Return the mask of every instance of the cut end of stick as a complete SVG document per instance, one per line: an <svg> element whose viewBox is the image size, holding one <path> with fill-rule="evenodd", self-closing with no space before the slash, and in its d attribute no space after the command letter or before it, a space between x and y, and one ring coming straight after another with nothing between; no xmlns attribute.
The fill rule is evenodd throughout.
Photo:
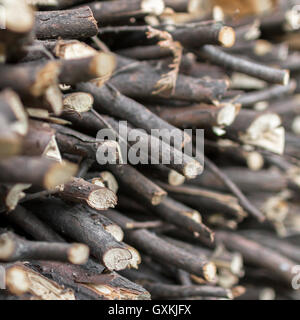
<svg viewBox="0 0 300 320"><path fill-rule="evenodd" d="M60 70L60 64L55 61L51 61L47 63L38 71L35 82L31 88L31 93L35 96L37 97L42 95L46 90L49 87L56 84Z"/></svg>
<svg viewBox="0 0 300 320"><path fill-rule="evenodd" d="M120 248L114 248L109 250L104 254L103 258L103 262L106 268L111 271L115 270L118 271L123 270L128 267L132 258L132 255L130 251L126 249Z"/></svg>
<svg viewBox="0 0 300 320"><path fill-rule="evenodd" d="M243 272L243 258L241 254L237 253L236 252L233 256L230 266L230 269L233 274L240 276Z"/></svg>
<svg viewBox="0 0 300 320"><path fill-rule="evenodd" d="M96 78L101 77L106 77L112 74L115 69L116 65L116 59L114 55L107 53L101 52L99 53L93 57L91 65L90 64L91 71L95 74Z"/></svg>
<svg viewBox="0 0 300 320"><path fill-rule="evenodd" d="M63 41L58 41L58 42L54 50L56 56L62 59L77 59L89 57L93 56L98 54L98 51L84 43L77 40L75 40L71 42L66 42L62 40Z"/></svg>
<svg viewBox="0 0 300 320"><path fill-rule="evenodd" d="M117 203L117 198L115 194L110 190L106 188L101 188L90 193L87 202L89 206L97 210L105 210L109 208L114 208Z"/></svg>
<svg viewBox="0 0 300 320"><path fill-rule="evenodd" d="M168 194L163 190L159 192L155 192L155 195L154 193L151 200L151 204L154 206L156 206L160 204L166 196Z"/></svg>
<svg viewBox="0 0 300 320"><path fill-rule="evenodd" d="M251 170L256 171L257 171L263 168L264 164L264 159L262 155L258 152L254 151L253 152L249 152L246 159L247 165Z"/></svg>
<svg viewBox="0 0 300 320"><path fill-rule="evenodd" d="M205 279L209 282L215 281L214 280L216 276L216 265L212 262L208 262L203 268L203 274Z"/></svg>
<svg viewBox="0 0 300 320"><path fill-rule="evenodd" d="M223 47L228 47L226 48L232 47L235 43L235 32L233 28L226 26L225 26L220 30L218 39L220 43Z"/></svg>
<svg viewBox="0 0 300 320"><path fill-rule="evenodd" d="M20 267L18 266L14 266L6 270L6 286L9 291L13 294L19 295L23 294L29 290L30 286L30 282L25 271Z"/></svg>
<svg viewBox="0 0 300 320"><path fill-rule="evenodd" d="M89 257L89 248L87 245L83 244L73 244L71 248L69 249L68 254L68 258L71 263L74 264L78 265L86 263Z"/></svg>
<svg viewBox="0 0 300 320"><path fill-rule="evenodd" d="M184 175L187 179L193 179L203 171L203 168L201 164L197 161L193 161L191 162L190 162L185 166L183 171Z"/></svg>
<svg viewBox="0 0 300 320"><path fill-rule="evenodd" d="M78 166L73 163L66 161L64 161L60 163L54 163L46 175L44 179L44 185L47 190L50 190L55 188L56 186L67 183L72 177L76 175L78 168Z"/></svg>
<svg viewBox="0 0 300 320"><path fill-rule="evenodd" d="M299 30L300 28L300 13L298 9L297 11L297 7L296 5L293 9L286 12L285 17L286 22L285 25L285 30L288 31L292 31Z"/></svg>
<svg viewBox="0 0 300 320"><path fill-rule="evenodd" d="M21 199L25 197L25 193L23 191L31 186L31 184L24 184L18 183L20 184L16 184L11 187L6 197L5 202L8 211L11 211L15 209Z"/></svg>
<svg viewBox="0 0 300 320"><path fill-rule="evenodd" d="M11 256L12 255L13 255L15 248L15 242L13 238L11 237L9 233L5 233L1 235L0 236L0 261L9 261Z"/></svg>
<svg viewBox="0 0 300 320"><path fill-rule="evenodd" d="M174 170L171 170L168 176L168 182L170 185L177 186L182 185L185 181L185 177Z"/></svg>
<svg viewBox="0 0 300 320"><path fill-rule="evenodd" d="M246 144L257 146L278 154L283 154L285 142L285 130L281 125L281 121L280 117L276 114L272 113L265 113L255 119L249 127L246 133L240 136L241 140Z"/></svg>
<svg viewBox="0 0 300 320"><path fill-rule="evenodd" d="M82 92L77 92L71 94L67 96L63 99L63 107L66 109L70 109L75 111L79 113L88 112L92 108L94 101L94 99L92 95L88 93Z"/></svg>
<svg viewBox="0 0 300 320"><path fill-rule="evenodd" d="M138 269L138 266L141 262L141 257L138 251L134 248L130 246L127 246L127 248L130 252L132 256L132 259L130 260L129 267L131 268Z"/></svg>
<svg viewBox="0 0 300 320"><path fill-rule="evenodd" d="M119 188L118 183L114 176L111 172L107 171L104 171L100 173L101 180L102 179L105 186L116 194L117 194Z"/></svg>

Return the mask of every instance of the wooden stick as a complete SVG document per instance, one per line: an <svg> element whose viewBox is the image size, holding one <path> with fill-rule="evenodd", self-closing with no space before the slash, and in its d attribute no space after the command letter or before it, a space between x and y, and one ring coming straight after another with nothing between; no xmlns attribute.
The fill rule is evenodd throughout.
<svg viewBox="0 0 300 320"><path fill-rule="evenodd" d="M284 128L282 126L280 117L275 113L267 111L265 112L257 112L252 110L242 109L236 118L233 124L227 129L227 133L229 137L233 139L237 139L243 143L259 147L278 154L282 154L284 150L285 140ZM276 140L276 143L273 142Z"/></svg>
<svg viewBox="0 0 300 320"><path fill-rule="evenodd" d="M195 24L185 25L185 27L177 28L173 31L169 31L175 41L179 41L184 47L191 48L198 48L204 45L212 44L215 45L219 45L225 47L232 47L235 42L235 33L233 28L227 26L223 26L223 24L218 22L214 22L209 24Z"/></svg>
<svg viewBox="0 0 300 320"><path fill-rule="evenodd" d="M113 73L115 66L115 60L113 55L107 53L101 52L93 56L79 59L60 60L61 65L61 69L59 77L59 81L64 84L69 85L74 85L79 82L83 82L99 78L103 78L108 76Z"/></svg>
<svg viewBox="0 0 300 320"><path fill-rule="evenodd" d="M161 203L163 199L166 195L166 192L150 180L148 179L130 165L123 165L119 166L111 165L108 168L122 185L139 195L143 200L152 205L156 206Z"/></svg>
<svg viewBox="0 0 300 320"><path fill-rule="evenodd" d="M135 98L148 98L154 96L158 96L164 98L172 98L186 101L203 102L209 102L220 99L224 94L228 87L228 82L223 80L211 79L197 79L178 74L175 87L170 90L160 90L159 83L162 76L145 62L138 62L129 58L118 57L118 66L115 74L109 82L118 89L123 94ZM129 86L128 83L124 83L125 77L127 80L129 76L131 86ZM144 86L139 86L142 80Z"/></svg>
<svg viewBox="0 0 300 320"><path fill-rule="evenodd" d="M246 230L244 231L240 231L240 234L245 237L252 240L257 242L279 253L296 262L299 262L299 247L283 239L276 237L271 233L258 230Z"/></svg>
<svg viewBox="0 0 300 320"><path fill-rule="evenodd" d="M108 1L104 1L100 4L95 3L94 2L86 4L90 7L97 22L102 24L106 24L121 23L119 22L130 20L130 18L136 18L143 17L150 14L155 15L159 15L163 12L164 8L164 1L160 0L154 2L147 0L133 0L129 1L116 1L112 2Z"/></svg>
<svg viewBox="0 0 300 320"><path fill-rule="evenodd" d="M55 0L55 2L54 2L51 0L26 0L27 3L31 5L38 6L36 7L41 8L54 9L52 8L58 9L62 9L76 5L86 2L85 0Z"/></svg>
<svg viewBox="0 0 300 320"><path fill-rule="evenodd" d="M29 120L29 130L22 142L22 155L31 156L43 156L49 159L52 159L58 161L62 160L55 138L55 130L50 127L47 123L39 121L33 120Z"/></svg>
<svg viewBox="0 0 300 320"><path fill-rule="evenodd" d="M67 10L55 11L43 11L35 13L35 32L38 39L53 39L60 37L65 39L69 39L88 38L97 35L98 31L97 23L90 8L86 6L80 8Z"/></svg>
<svg viewBox="0 0 300 320"><path fill-rule="evenodd" d="M141 286L129 280L115 272L103 272L104 267L91 260L89 260L87 264L81 266L54 262L40 262L32 264L32 267L38 267L44 276L52 278L58 283L74 290L74 293L77 300L146 300L150 300L150 294Z"/></svg>
<svg viewBox="0 0 300 320"><path fill-rule="evenodd" d="M209 60L217 64L235 71L241 72L260 79L267 81L271 83L276 83L286 85L289 83L289 70L281 70L260 65L254 62L239 58L224 52L216 47L209 45L204 45L200 51L200 55Z"/></svg>
<svg viewBox="0 0 300 320"><path fill-rule="evenodd" d="M221 171L218 168L211 160L206 157L205 158L205 162L208 167L215 175L219 177L232 193L238 198L241 205L248 213L252 215L260 221L264 221L265 219L264 215L256 208L252 205L249 201L237 186Z"/></svg>
<svg viewBox="0 0 300 320"><path fill-rule="evenodd" d="M69 262L75 264L83 264L87 261L89 254L89 249L86 245L82 244L75 244L53 243L34 241L30 241L23 239L15 234L11 232L7 232L0 235L0 260L7 262L11 262L15 261L32 259L35 260L52 260L65 262Z"/></svg>
<svg viewBox="0 0 300 320"><path fill-rule="evenodd" d="M157 215L164 220L179 227L185 228L188 232L192 231L194 236L209 239L212 243L214 239L214 233L203 223L200 215L198 211L194 210L175 200L169 197L166 198L156 207L151 208L151 211Z"/></svg>
<svg viewBox="0 0 300 320"><path fill-rule="evenodd" d="M222 212L226 214L232 215L242 220L247 214L239 204L237 199L235 197L225 194L218 193L208 189L196 187L182 186L169 186L162 184L169 193L178 200L189 205L194 208L200 210L207 210L211 212Z"/></svg>
<svg viewBox="0 0 300 320"><path fill-rule="evenodd" d="M165 129L170 130L171 133L176 128L166 122L151 112L146 108L142 105L135 101L123 95L113 87L109 85L104 84L101 88L98 88L92 84L88 83L82 83L77 85L78 89L82 91L91 93L95 100L95 109L106 112L113 116L120 117L128 121L132 124L139 128L145 129L149 133L151 133L151 129ZM190 141L190 137L183 134L183 144ZM143 116L140 116L142 112Z"/></svg>
<svg viewBox="0 0 300 320"><path fill-rule="evenodd" d="M132 255L125 245L118 241L109 233L105 229L100 223L95 223L92 215L97 215L97 212L88 207L83 207L82 205L68 206L61 201L54 199L50 201L39 201L35 203L34 212L38 214L39 217L48 223L59 232L65 235L88 245L91 251L91 254L97 258L108 270L120 270L124 269L129 265L132 258ZM29 207L32 208L33 204Z"/></svg>
<svg viewBox="0 0 300 320"><path fill-rule="evenodd" d="M115 211L110 210L107 214L108 217L124 228L125 234L128 241L138 248L160 260L178 267L189 272L202 276L208 281L212 281L215 276L215 266L211 263L197 258L197 257L190 255L176 247L167 243L154 234L144 229L136 230L125 230L126 223L135 222Z"/></svg>
<svg viewBox="0 0 300 320"><path fill-rule="evenodd" d="M185 181L185 176L172 169L171 169L164 165L159 164L157 165L153 165L149 166L145 165L141 165L141 171L147 175L148 176L153 177L174 186L182 185Z"/></svg>
<svg viewBox="0 0 300 320"><path fill-rule="evenodd" d="M287 187L287 180L279 171L275 169L252 171L246 168L240 167L227 167L222 170L242 191L246 193L255 192L279 192ZM213 173L205 171L202 175L188 182L191 184L196 185L222 191L226 191L226 188L221 180L216 178Z"/></svg>
<svg viewBox="0 0 300 320"><path fill-rule="evenodd" d="M0 181L7 183L28 183L48 189L52 189L58 185L62 184L68 181L72 176L76 174L77 166L67 161L60 163L49 159L36 157L12 157L8 159L0 161Z"/></svg>
<svg viewBox="0 0 300 320"><path fill-rule="evenodd" d="M51 119L49 112L57 115L61 114L63 106L62 94L57 84L52 85L45 89L45 92L41 96L37 97L30 96L22 97L25 105L27 109L28 114L32 117ZM43 114L46 113L46 116Z"/></svg>
<svg viewBox="0 0 300 320"><path fill-rule="evenodd" d="M239 97L236 101L236 103L240 103L243 107L248 107L253 105L256 103L264 101L275 100L291 94L295 91L296 87L296 82L293 80L291 80L288 85L282 86L276 85L266 89L260 91L256 91L252 93L247 93Z"/></svg>
<svg viewBox="0 0 300 320"><path fill-rule="evenodd" d="M19 263L7 264L0 263L1 267L5 268L5 275L6 273L5 281L5 285L9 292L15 295L20 296L28 291L29 291L30 286L30 282L28 276L24 270L23 269L21 264Z"/></svg>
<svg viewBox="0 0 300 320"><path fill-rule="evenodd" d="M110 153L114 158L110 160L115 162L113 163L119 164L123 162L121 153L120 148L117 142L108 140L106 141L93 138L63 126L54 124L50 124L56 131L56 138L60 151L66 153L73 154L81 156L86 157L93 160L101 160L101 155L98 151L101 146L103 150L110 150Z"/></svg>
<svg viewBox="0 0 300 320"><path fill-rule="evenodd" d="M169 107L165 106L163 107L150 108L163 119L167 121L173 125L177 127L184 128L192 128L190 127L203 128L211 127L215 126L220 127L230 126L234 121L238 113L240 108L240 104L234 104L230 103L226 104L221 104L217 106L202 103L202 104L187 106L181 108L179 107Z"/></svg>
<svg viewBox="0 0 300 320"><path fill-rule="evenodd" d="M243 237L232 233L220 231L216 233L216 240L224 243L227 248L231 250L235 250L241 253L246 262L252 263L256 265L267 269L271 272L275 274L284 282L289 286L293 278L292 269L296 263L279 254L275 251L266 248L262 246L256 242L249 240Z"/></svg>

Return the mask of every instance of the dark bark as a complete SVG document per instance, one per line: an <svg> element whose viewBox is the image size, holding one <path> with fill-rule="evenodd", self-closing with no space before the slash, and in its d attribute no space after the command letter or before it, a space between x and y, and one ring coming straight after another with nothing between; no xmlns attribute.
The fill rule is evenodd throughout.
<svg viewBox="0 0 300 320"><path fill-rule="evenodd" d="M84 83L77 85L77 88L82 91L91 93L95 100L95 108L101 112L104 112L116 117L121 118L130 122L130 123L138 128L144 129L150 134L152 129L166 129L170 132L176 128L163 120L154 114L142 105L139 103L121 94L120 92L110 85L105 84L100 88L90 83ZM183 134L184 139L183 143L190 141L190 137ZM128 81L128 78L125 80Z"/></svg>
<svg viewBox="0 0 300 320"><path fill-rule="evenodd" d="M275 274L282 281L287 285L290 286L293 276L292 269L296 264L295 262L285 257L277 252L270 249L264 247L256 242L247 239L241 236L232 233L224 232L216 232L216 240L222 242L228 249L233 250L240 252L247 263L250 263L258 267L264 268Z"/></svg>
<svg viewBox="0 0 300 320"><path fill-rule="evenodd" d="M215 276L215 266L211 263L189 254L178 248L168 243L149 231L144 229L138 230L125 230L126 239L136 247L142 250L148 254L168 264L171 264L187 271L203 277L208 281L212 281ZM128 222L134 222L134 221L114 211L108 211L107 216L124 228Z"/></svg>
<svg viewBox="0 0 300 320"><path fill-rule="evenodd" d="M158 72L145 62L138 62L129 58L118 57L118 66L116 71L116 75L111 78L110 83L118 89L123 94L135 98L146 98L158 96L167 99L171 98L185 101L204 102L210 102L216 100L221 99L228 87L228 82L223 80L209 79L206 78L200 79L193 78L179 74L176 80L176 86L167 90L160 90L159 81L162 79L163 75Z"/></svg>
<svg viewBox="0 0 300 320"><path fill-rule="evenodd" d="M60 37L64 39L74 39L87 38L95 36L98 32L98 28L97 23L93 16L92 12L90 8L86 6L76 9L65 10L59 11L43 11L35 13L35 31L37 39L54 39Z"/></svg>
<svg viewBox="0 0 300 320"><path fill-rule="evenodd" d="M114 174L114 175L118 181L124 187L126 191L133 192L138 195L142 199L151 205L156 206L161 203L166 195L165 191L143 175L133 167L129 165L124 165L118 166L112 165L107 168Z"/></svg>
<svg viewBox="0 0 300 320"><path fill-rule="evenodd" d="M51 189L68 181L77 171L77 166L71 163L67 162L60 163L49 159L36 157L13 157L6 160L0 160L0 181L7 183L28 183L48 189Z"/></svg>
<svg viewBox="0 0 300 320"><path fill-rule="evenodd" d="M239 58L224 52L220 49L211 45L204 45L199 53L202 57L207 59L210 61L229 69L247 74L254 77L267 81L271 83L276 83L280 84L287 85L289 81L289 72L286 70L282 70L273 68L258 64L254 62Z"/></svg>
<svg viewBox="0 0 300 320"><path fill-rule="evenodd" d="M97 258L104 266L110 270L121 270L127 267L132 257L130 252L127 250L125 245L118 241L109 233L105 229L103 225L93 218L93 215L98 215L97 211L81 205L71 206L66 205L61 201L53 199L50 201L38 201L30 206L39 217L51 225L57 231L77 241L87 244L91 250L91 254Z"/></svg>
<svg viewBox="0 0 300 320"><path fill-rule="evenodd" d="M40 241L55 242L64 242L64 239L50 228L49 226L44 223L39 219L31 212L27 210L23 207L19 205L16 209L8 214L6 218L11 222L16 225L23 230L29 235L35 239Z"/></svg>
<svg viewBox="0 0 300 320"><path fill-rule="evenodd" d="M76 264L83 264L87 261L89 254L89 250L87 246L82 244L53 243L36 241L29 241L20 237L15 234L11 232L1 233L0 238L1 245L0 250L0 260L7 262L11 262L23 260L50 260L66 262L70 262Z"/></svg>

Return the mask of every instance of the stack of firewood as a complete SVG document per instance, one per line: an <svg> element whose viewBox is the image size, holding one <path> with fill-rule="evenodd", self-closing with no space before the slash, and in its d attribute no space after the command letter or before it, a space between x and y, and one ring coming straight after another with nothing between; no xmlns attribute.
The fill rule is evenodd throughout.
<svg viewBox="0 0 300 320"><path fill-rule="evenodd" d="M300 255L300 94L300 42L300 2L296 0L249 0L245 1L195 0L120 0L110 1L58 0L0 0L0 197L0 279L5 274L5 290L0 290L0 299L42 300L121 299L192 299L200 300L239 299L300 299L300 295L295 286ZM150 136L153 129L179 132L182 144L166 143L163 137ZM127 141L122 133L127 120L126 130L143 129L138 141ZM196 129L204 129L204 154L193 145ZM143 159L142 163L125 162L124 151L134 152ZM150 139L159 146L159 151L153 154L146 153ZM184 153L185 145L194 148L195 157ZM99 130L110 132L116 139L99 136ZM170 155L168 164L163 162L165 152ZM103 163L109 152L111 162Z"/></svg>

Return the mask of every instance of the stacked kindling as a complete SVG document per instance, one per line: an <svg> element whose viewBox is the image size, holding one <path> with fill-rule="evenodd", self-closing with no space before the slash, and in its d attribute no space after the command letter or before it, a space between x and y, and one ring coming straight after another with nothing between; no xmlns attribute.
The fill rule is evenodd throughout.
<svg viewBox="0 0 300 320"><path fill-rule="evenodd" d="M255 299L300 299L299 293L294 290L296 265L300 263L300 104L299 1L231 1L161 0L86 1L82 0L0 0L5 16L0 32L0 269L5 271L5 290L0 290L0 299L29 300L185 299L202 300ZM197 129L204 129L204 136L199 147ZM176 138L167 140L169 132L176 132Z"/></svg>

